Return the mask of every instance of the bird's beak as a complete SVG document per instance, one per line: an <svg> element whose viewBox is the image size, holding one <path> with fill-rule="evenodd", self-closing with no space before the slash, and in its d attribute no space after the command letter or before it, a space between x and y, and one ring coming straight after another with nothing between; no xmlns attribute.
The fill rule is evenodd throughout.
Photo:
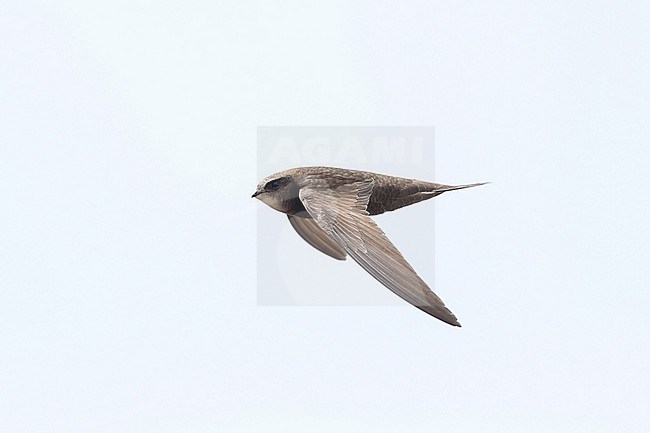
<svg viewBox="0 0 650 433"><path fill-rule="evenodd" d="M259 190L255 192L251 197L251 198L255 198L256 197L260 194L261 194L261 190L260 192Z"/></svg>

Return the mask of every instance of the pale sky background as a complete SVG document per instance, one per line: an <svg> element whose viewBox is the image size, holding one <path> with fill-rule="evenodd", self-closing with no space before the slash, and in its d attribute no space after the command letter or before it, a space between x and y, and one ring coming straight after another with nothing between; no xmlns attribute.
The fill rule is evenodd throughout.
<svg viewBox="0 0 650 433"><path fill-rule="evenodd" d="M409 2L379 1L284 2L4 1L0 15L0 425L2 433L359 432L650 432L650 226L650 35L650 6L641 1L551 2ZM285 217L249 198L256 185L256 128L260 125L431 125L436 127L436 180L452 183L492 181L488 187L443 195L436 199L435 286L465 326L452 328L411 307L260 307L256 305L256 222L259 211L279 220ZM398 213L381 217L381 224L425 278L432 275L424 247L410 223L401 227ZM384 290L351 261L339 263L340 273L320 271L332 263L296 238L292 252L317 276L344 282L356 275L373 289ZM427 223L428 203L400 211L408 218Z"/></svg>

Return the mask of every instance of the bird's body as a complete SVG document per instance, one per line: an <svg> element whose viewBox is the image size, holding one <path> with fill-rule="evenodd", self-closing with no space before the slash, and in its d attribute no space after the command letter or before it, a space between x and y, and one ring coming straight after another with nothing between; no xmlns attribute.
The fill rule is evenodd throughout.
<svg viewBox="0 0 650 433"><path fill-rule="evenodd" d="M261 181L254 196L274 209L287 214L293 227L305 241L327 255L343 261L348 254L374 277L399 296L426 312L454 326L460 326L455 317L421 279L370 217L429 199L448 191L478 186L483 183L456 186L452 186L361 171L326 167L303 167L287 170L270 176Z"/></svg>

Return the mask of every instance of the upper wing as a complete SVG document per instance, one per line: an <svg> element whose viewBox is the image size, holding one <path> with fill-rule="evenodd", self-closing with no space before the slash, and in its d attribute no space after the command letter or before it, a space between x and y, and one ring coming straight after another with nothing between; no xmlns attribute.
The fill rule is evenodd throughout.
<svg viewBox="0 0 650 433"><path fill-rule="evenodd" d="M460 326L455 316L416 273L396 248L369 216L366 210L372 190L373 181L346 184L335 189L315 188L302 188L299 192L299 196L305 207L316 223L344 249L356 261L377 280L406 301L435 317L454 326Z"/></svg>
<svg viewBox="0 0 650 433"><path fill-rule="evenodd" d="M333 239L310 217L306 218L288 215L288 218L291 224L298 234L308 243L320 251L338 260L345 260L347 255L345 251L341 248L337 242Z"/></svg>

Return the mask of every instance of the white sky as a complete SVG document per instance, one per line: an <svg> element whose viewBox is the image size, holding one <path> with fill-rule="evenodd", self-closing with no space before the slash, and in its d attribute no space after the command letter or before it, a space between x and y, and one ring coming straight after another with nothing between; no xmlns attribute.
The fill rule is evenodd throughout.
<svg viewBox="0 0 650 433"><path fill-rule="evenodd" d="M650 432L649 202L650 130L650 9L645 2L294 2L12 1L3 2L0 25L0 431L5 432L342 432ZM436 287L465 327L451 328L411 307L256 307L256 216L286 219L250 197L256 185L256 128L260 125L431 125L436 127L436 180L449 183L492 181L489 186L436 198ZM417 233L396 214L382 216L381 225L424 277L433 275ZM297 254L314 275L344 282L349 274L382 289L351 261L340 264L340 273L318 272L331 263L297 238L286 254ZM426 224L428 202L404 211L403 217Z"/></svg>

